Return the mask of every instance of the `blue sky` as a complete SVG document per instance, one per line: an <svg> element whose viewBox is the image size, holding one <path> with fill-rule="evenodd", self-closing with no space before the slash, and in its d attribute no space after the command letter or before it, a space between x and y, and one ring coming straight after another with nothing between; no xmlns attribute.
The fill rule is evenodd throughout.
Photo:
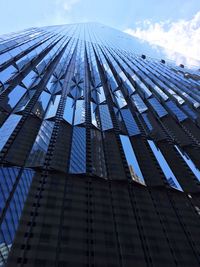
<svg viewBox="0 0 200 267"><path fill-rule="evenodd" d="M198 59L200 58L199 49L197 43L200 43L200 0L110 0L34 0L30 1L24 0L0 0L0 7L1 11L0 22L0 34L21 30L29 27L82 22L94 21L102 23L127 32L130 34L148 42L152 45L161 45L169 58L176 60L176 55L173 54L174 50L180 49L182 54ZM189 44L193 43L193 46L189 48Z"/></svg>

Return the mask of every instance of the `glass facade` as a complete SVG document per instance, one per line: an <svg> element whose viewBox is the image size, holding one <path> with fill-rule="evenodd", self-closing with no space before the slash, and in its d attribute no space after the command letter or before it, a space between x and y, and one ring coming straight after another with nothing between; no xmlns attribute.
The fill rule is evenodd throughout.
<svg viewBox="0 0 200 267"><path fill-rule="evenodd" d="M27 29L18 33L0 36L0 213L0 266L15 266L57 266L120 267L137 266L199 266L199 244L196 223L199 219L200 201L198 197L200 192L200 115L200 70L190 69L150 57L150 49L129 35L97 23L83 23Z"/></svg>

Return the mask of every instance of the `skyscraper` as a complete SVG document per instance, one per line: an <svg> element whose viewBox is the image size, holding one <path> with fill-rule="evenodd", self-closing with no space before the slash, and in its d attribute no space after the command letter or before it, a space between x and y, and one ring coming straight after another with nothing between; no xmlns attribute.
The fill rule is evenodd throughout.
<svg viewBox="0 0 200 267"><path fill-rule="evenodd" d="M200 162L199 158L200 146L200 72L160 59L152 59L151 50L127 34L100 24L88 23L37 28L33 28L14 34L5 35L0 37L0 172L1 207L0 222L0 266L28 266L108 267L171 266L200 266L200 231L199 222L200 198Z"/></svg>

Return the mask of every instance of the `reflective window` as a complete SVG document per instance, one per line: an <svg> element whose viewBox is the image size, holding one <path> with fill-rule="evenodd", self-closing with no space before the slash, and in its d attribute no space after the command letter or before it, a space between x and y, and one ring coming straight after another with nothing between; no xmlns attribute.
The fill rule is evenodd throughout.
<svg viewBox="0 0 200 267"><path fill-rule="evenodd" d="M83 100L77 100L76 103L75 114L74 121L74 125L80 124L85 122L85 101Z"/></svg>
<svg viewBox="0 0 200 267"><path fill-rule="evenodd" d="M56 114L60 100L61 96L59 95L55 95L57 96L54 96L50 103L49 108L48 106L48 111L46 112L45 119L51 118L55 116L56 116Z"/></svg>
<svg viewBox="0 0 200 267"><path fill-rule="evenodd" d="M116 90L118 91L114 91L116 92L114 93L116 97L117 102L119 106L119 108L121 108L127 105L127 103L123 96L122 92L120 91L122 90Z"/></svg>
<svg viewBox="0 0 200 267"><path fill-rule="evenodd" d="M182 106L182 107L186 113L187 113L191 116L189 117L192 117L192 119L197 119L197 115L196 114L189 106L185 104L185 105Z"/></svg>
<svg viewBox="0 0 200 267"><path fill-rule="evenodd" d="M91 129L91 141L92 159L92 172L96 175L105 178L107 177L106 165L105 161L103 145L102 141L102 137L101 132L97 130Z"/></svg>
<svg viewBox="0 0 200 267"><path fill-rule="evenodd" d="M121 112L122 116L128 132L130 136L136 135L140 134L140 131L138 127L136 122L131 113L128 109L122 109Z"/></svg>
<svg viewBox="0 0 200 267"><path fill-rule="evenodd" d="M133 94L131 97L135 105L140 113L142 113L148 109L147 107L141 98L138 94Z"/></svg>
<svg viewBox="0 0 200 267"><path fill-rule="evenodd" d="M190 169L193 173L198 179L200 182L200 171L193 162L187 154L188 153L185 153L181 152L181 148L180 150L176 144L175 147L178 152L186 163Z"/></svg>
<svg viewBox="0 0 200 267"><path fill-rule="evenodd" d="M64 111L63 119L67 121L68 123L72 124L74 109L74 104L73 104L74 102L72 98L68 97L67 98Z"/></svg>
<svg viewBox="0 0 200 267"><path fill-rule="evenodd" d="M38 100L38 101L35 106L33 110L33 111L38 117L42 118L43 115L46 109L50 99L51 95L48 93L44 91L43 91Z"/></svg>
<svg viewBox="0 0 200 267"><path fill-rule="evenodd" d="M0 150L2 150L2 149L6 143L16 127L20 120L22 116L19 115L11 114L8 118L4 123L0 129Z"/></svg>
<svg viewBox="0 0 200 267"><path fill-rule="evenodd" d="M167 101L166 104L171 111L172 111L179 121L182 121L186 119L187 117L185 113L181 111L181 109L177 107L177 106L174 102L170 101Z"/></svg>
<svg viewBox="0 0 200 267"><path fill-rule="evenodd" d="M128 79L124 82L125 87L127 88L130 95L135 92L135 88L134 87Z"/></svg>
<svg viewBox="0 0 200 267"><path fill-rule="evenodd" d="M22 81L24 85L28 88L32 85L36 77L36 73L33 71L31 71Z"/></svg>
<svg viewBox="0 0 200 267"><path fill-rule="evenodd" d="M86 129L84 128L75 126L73 130L72 144L71 151L70 164L70 168L69 172L72 173L85 173L86 171Z"/></svg>
<svg viewBox="0 0 200 267"><path fill-rule="evenodd" d="M17 105L15 109L14 108L14 112L16 112L23 111L27 105L34 94L35 92L35 90L28 90L24 96Z"/></svg>
<svg viewBox="0 0 200 267"><path fill-rule="evenodd" d="M104 102L106 100L103 87L101 87L97 89L99 102L100 103Z"/></svg>
<svg viewBox="0 0 200 267"><path fill-rule="evenodd" d="M147 100L149 101L149 102L153 108L156 112L157 114L160 118L163 117L168 114L167 112L156 98L152 98Z"/></svg>
<svg viewBox="0 0 200 267"><path fill-rule="evenodd" d="M156 159L164 174L169 185L179 190L183 191L178 181L172 171L170 167L165 159L163 155L156 145L154 143L152 140L147 140L150 147Z"/></svg>
<svg viewBox="0 0 200 267"><path fill-rule="evenodd" d="M34 175L33 171L28 169L24 169L22 173L20 173L20 168L12 167L0 167L0 208L2 209L6 207L4 215L2 218L3 219L0 226L0 266L3 266L7 259L12 245L19 222L25 201ZM9 196L10 202L5 203Z"/></svg>
<svg viewBox="0 0 200 267"><path fill-rule="evenodd" d="M164 101L166 101L169 97L156 85L152 87L154 88L154 90L159 94Z"/></svg>
<svg viewBox="0 0 200 267"><path fill-rule="evenodd" d="M100 105L99 108L100 115L101 119L101 124L103 132L105 130L112 129L113 127L112 121L111 119L109 110L107 105L105 103L104 105Z"/></svg>
<svg viewBox="0 0 200 267"><path fill-rule="evenodd" d="M11 65L12 66L7 67L7 68L0 72L0 80L3 84L4 83L11 78L16 71L17 71L15 67Z"/></svg>
<svg viewBox="0 0 200 267"><path fill-rule="evenodd" d="M150 97L152 94L151 92L143 82L134 74L132 76L133 79L139 87L141 89L142 89L143 92L146 98Z"/></svg>
<svg viewBox="0 0 200 267"><path fill-rule="evenodd" d="M26 89L18 85L8 94L8 103L6 103L10 106L11 110L19 101L24 94L25 94L26 90Z"/></svg>
<svg viewBox="0 0 200 267"><path fill-rule="evenodd" d="M3 64L12 58L10 54L7 52L6 52L0 55L0 64Z"/></svg>
<svg viewBox="0 0 200 267"><path fill-rule="evenodd" d="M109 81L112 91L116 90L117 87L118 89L118 85L114 77L110 77L112 78L109 78Z"/></svg>
<svg viewBox="0 0 200 267"><path fill-rule="evenodd" d="M149 130L152 131L153 130L153 126L151 124L150 120L148 119L148 115L145 113L143 113L142 116Z"/></svg>
<svg viewBox="0 0 200 267"><path fill-rule="evenodd" d="M97 105L91 102L91 115L92 123L94 126L99 128L100 127L99 122L99 116L97 114Z"/></svg>
<svg viewBox="0 0 200 267"><path fill-rule="evenodd" d="M43 164L49 144L50 140L54 125L54 122L46 120L44 120L41 126L37 136L34 144L31 151L26 165L32 167L40 166Z"/></svg>
<svg viewBox="0 0 200 267"><path fill-rule="evenodd" d="M128 165L132 179L143 184L145 184L143 175L142 174L142 173L137 160L132 146L130 141L129 137L124 135L120 135L120 138L124 152Z"/></svg>

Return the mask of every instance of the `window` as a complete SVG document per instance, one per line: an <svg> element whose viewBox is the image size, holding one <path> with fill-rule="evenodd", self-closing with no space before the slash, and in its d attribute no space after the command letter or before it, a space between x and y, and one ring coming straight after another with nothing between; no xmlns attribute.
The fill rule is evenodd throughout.
<svg viewBox="0 0 200 267"><path fill-rule="evenodd" d="M200 170L198 169L190 158L187 154L187 153L182 152L181 149L180 150L176 144L175 147L175 148L181 156L190 169L193 173L198 179L200 182Z"/></svg>
<svg viewBox="0 0 200 267"><path fill-rule="evenodd" d="M74 104L73 104L74 102L72 98L68 97L67 98L64 111L63 119L67 121L68 123L72 124L73 117L74 111Z"/></svg>
<svg viewBox="0 0 200 267"><path fill-rule="evenodd" d="M86 132L85 128L75 126L73 130L72 144L71 151L70 164L70 168L69 172L72 173L85 173L86 171Z"/></svg>
<svg viewBox="0 0 200 267"><path fill-rule="evenodd" d="M111 119L109 110L107 105L105 103L104 105L100 105L99 108L100 115L101 119L102 130L104 131L110 129L114 128L113 127L112 121Z"/></svg>
<svg viewBox="0 0 200 267"><path fill-rule="evenodd" d="M2 149L10 137L20 120L22 116L13 114L11 114L0 129L0 150L2 150Z"/></svg>
<svg viewBox="0 0 200 267"><path fill-rule="evenodd" d="M148 100L150 104L160 118L161 118L167 115L168 114L167 112L162 106L156 98L152 98Z"/></svg>
<svg viewBox="0 0 200 267"><path fill-rule="evenodd" d="M124 152L128 165L132 179L145 185L144 178L141 171L137 160L132 146L128 136L122 135L120 135L120 138Z"/></svg>
<svg viewBox="0 0 200 267"><path fill-rule="evenodd" d="M179 190L183 191L178 181L172 171L170 167L164 157L160 150L157 147L152 140L147 140L150 147L156 159L164 174L169 185Z"/></svg>
<svg viewBox="0 0 200 267"><path fill-rule="evenodd" d="M46 119L51 118L55 116L56 116L56 114L60 100L61 96L60 95L56 95L55 97L54 95L50 102L50 104L46 113L45 118Z"/></svg>
<svg viewBox="0 0 200 267"><path fill-rule="evenodd" d="M130 136L136 135L140 134L140 131L136 123L136 122L131 113L128 109L122 109L121 112L125 125Z"/></svg>
<svg viewBox="0 0 200 267"><path fill-rule="evenodd" d="M131 96L132 99L136 107L140 113L142 113L148 109L147 107L141 98L138 94L135 94Z"/></svg>

